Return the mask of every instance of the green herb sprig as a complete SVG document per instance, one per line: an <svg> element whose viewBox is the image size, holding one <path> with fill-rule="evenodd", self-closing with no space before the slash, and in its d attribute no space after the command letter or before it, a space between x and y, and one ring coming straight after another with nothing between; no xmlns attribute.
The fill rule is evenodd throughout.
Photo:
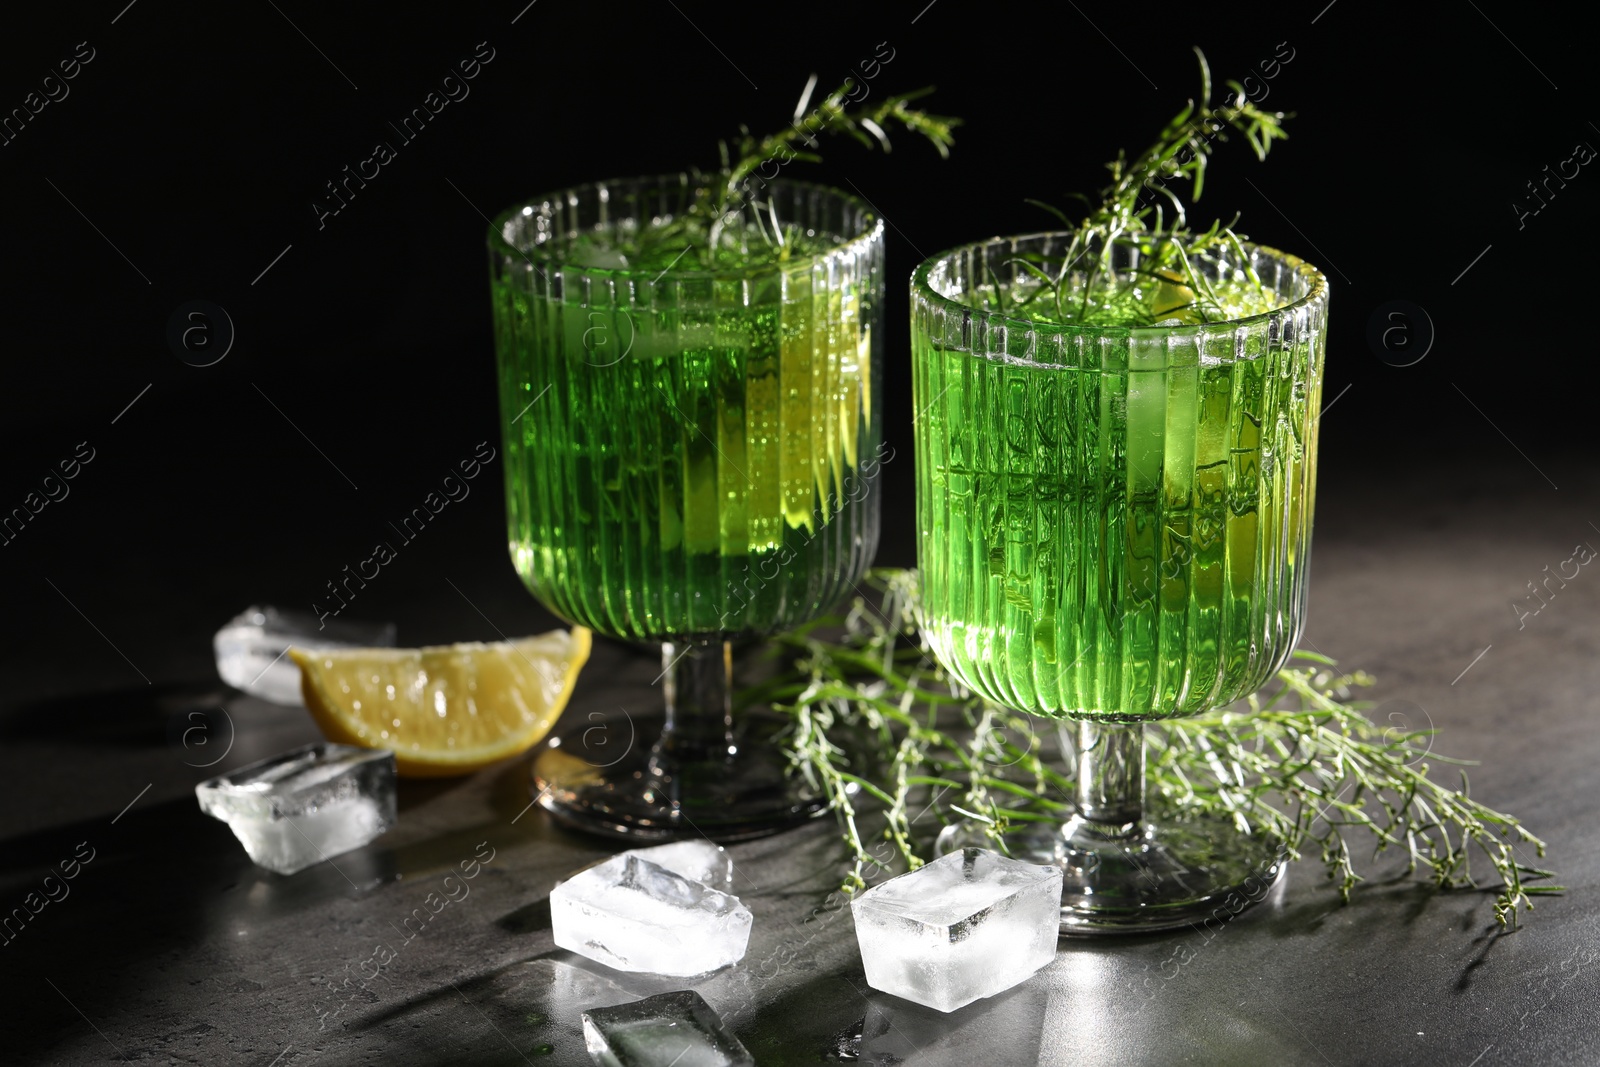
<svg viewBox="0 0 1600 1067"><path fill-rule="evenodd" d="M1065 253L1058 257L1023 257L1010 261L1042 283L1017 306L1020 311L1044 292L1053 293L1056 322L1083 322L1097 282L1111 277L1111 259L1117 246L1132 247L1140 253L1138 273L1158 288L1149 321L1209 322L1228 316L1212 283L1194 264L1230 251L1258 289L1260 285L1242 248L1242 237L1232 229L1239 216L1225 226L1219 218L1201 232L1190 227L1184 200L1172 186L1188 182L1190 203L1200 200L1211 152L1233 132L1246 138L1258 160L1265 160L1274 142L1288 137L1282 126L1288 114L1257 108L1239 81L1226 82L1232 93L1220 107L1211 105L1212 76L1203 52L1197 47L1202 91L1168 122L1154 143L1130 160L1122 150L1107 166L1112 180L1099 191L1099 203L1076 222L1055 206L1036 200L1027 201L1051 213L1073 232ZM1084 257L1092 255L1086 270L1073 271ZM1075 308L1069 298L1070 290L1082 294ZM1006 308L997 282L996 299Z"/></svg>
<svg viewBox="0 0 1600 1067"><path fill-rule="evenodd" d="M779 220L776 203L762 194L778 173L766 174L769 163L779 171L792 162L821 163L821 138L844 134L869 149L891 150L889 130L899 127L925 138L947 159L960 119L927 112L911 105L935 91L930 87L850 107L858 83L848 78L812 107L818 78L812 74L800 97L789 128L759 138L744 127L731 148L727 141L719 142L721 165L713 174L698 173L694 196L674 218L645 227L634 235L627 253L642 262L678 265L702 269L748 265L747 239L754 235L763 254L779 262L789 259L800 235L797 225Z"/></svg>
<svg viewBox="0 0 1600 1067"><path fill-rule="evenodd" d="M821 163L820 138L843 134L867 148L891 152L890 128L899 127L922 136L936 148L942 158L947 159L959 118L932 114L910 105L934 92L932 86L885 98L873 104L849 107L856 83L848 78L812 108L811 101L819 79L813 74L802 91L789 128L757 138L744 126L731 152L727 141L719 144L722 161L717 199L710 212L709 245L714 250L725 227L741 217L747 203L768 212L772 232L762 231L770 242L783 246L788 238L771 202L760 199L768 180L759 173L770 162L780 167L792 162Z"/></svg>
<svg viewBox="0 0 1600 1067"><path fill-rule="evenodd" d="M947 159L958 118L930 114L908 105L934 92L932 86L884 99L873 105L850 109L845 106L856 83L847 78L812 110L809 105L819 79L812 74L798 101L790 128L756 139L744 127L736 144L738 159L731 161L727 142L721 144L724 205L735 203L752 192L748 179L769 160L781 165L791 161L822 162L817 150L819 136L845 134L870 150L879 146L886 154L893 148L886 128L897 125L923 136ZM794 147L803 142L805 150ZM760 188L766 183L757 177Z"/></svg>
<svg viewBox="0 0 1600 1067"><path fill-rule="evenodd" d="M1495 916L1502 926L1515 924L1536 895L1562 892L1564 887L1542 883L1554 873L1527 863L1517 852L1525 844L1542 857L1547 846L1512 817L1471 798L1464 762L1430 753L1432 732L1379 727L1349 695L1374 683L1366 673L1340 671L1324 656L1297 651L1295 665L1281 670L1266 692L1205 716L1146 725L1148 794L1169 809L1230 817L1241 829L1278 837L1292 858L1317 854L1345 902L1364 877L1354 868L1357 849L1404 850L1410 875L1420 870L1441 890L1493 889ZM846 615L827 618L779 639L775 647L791 661L787 669L742 697L784 708L793 719L785 741L791 766L825 795L841 823L854 864L842 887L848 892L863 888L873 871L918 866L930 856L933 837L945 825L962 824L1004 849L1008 831L1022 823L1060 820L1071 811L1072 779L1043 759L1038 719L989 706L963 690L920 648L915 621L917 582L914 571L880 570L868 580L882 592L881 606L858 596ZM1461 768L1459 789L1433 779L1432 764ZM1497 880L1482 882L1473 869L1474 854L1487 861ZM891 848L867 847L869 816ZM829 627L843 629L837 641L819 635Z"/></svg>

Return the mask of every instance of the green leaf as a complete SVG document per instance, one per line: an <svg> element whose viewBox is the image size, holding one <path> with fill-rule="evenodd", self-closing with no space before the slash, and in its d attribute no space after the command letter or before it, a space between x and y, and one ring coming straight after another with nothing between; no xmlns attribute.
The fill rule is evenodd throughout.
<svg viewBox="0 0 1600 1067"><path fill-rule="evenodd" d="M1049 212L1067 227L1072 228L1076 225L1063 211L1051 204L1027 197L1024 202Z"/></svg>

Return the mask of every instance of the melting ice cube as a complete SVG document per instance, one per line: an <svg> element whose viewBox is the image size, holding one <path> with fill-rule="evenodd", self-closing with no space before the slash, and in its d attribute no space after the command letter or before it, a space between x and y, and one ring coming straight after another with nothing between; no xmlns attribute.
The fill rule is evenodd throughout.
<svg viewBox="0 0 1600 1067"><path fill-rule="evenodd" d="M723 892L731 892L733 885L733 863L724 848L704 839L680 841L648 848L629 850L628 854L640 857L692 881L696 881Z"/></svg>
<svg viewBox="0 0 1600 1067"><path fill-rule="evenodd" d="M393 623L370 624L326 618L319 622L317 615L253 605L221 628L213 639L218 674L228 685L274 703L292 706L302 705L300 672L284 653L292 646L314 649L361 647L393 647L397 633Z"/></svg>
<svg viewBox="0 0 1600 1067"><path fill-rule="evenodd" d="M737 962L746 953L753 915L738 899L635 854L624 853L577 874L555 887L549 896L555 945L619 970L686 976L703 974Z"/></svg>
<svg viewBox="0 0 1600 1067"><path fill-rule="evenodd" d="M630 265L626 254L598 234L585 234L573 242L566 255L566 262L574 268L588 269L625 270Z"/></svg>
<svg viewBox="0 0 1600 1067"><path fill-rule="evenodd" d="M600 1067L754 1067L754 1058L703 999L693 990L661 994L626 1004L587 1011L582 1015L587 1050Z"/></svg>
<svg viewBox="0 0 1600 1067"><path fill-rule="evenodd" d="M291 874L366 844L390 828L397 821L394 753L323 742L308 745L200 783L195 790L202 810L229 825L256 864L282 874Z"/></svg>
<svg viewBox="0 0 1600 1067"><path fill-rule="evenodd" d="M851 902L867 982L876 989L946 1012L1017 985L1053 960L1056 948L1063 874L1061 868L1024 863L982 848L965 848L868 890Z"/></svg>

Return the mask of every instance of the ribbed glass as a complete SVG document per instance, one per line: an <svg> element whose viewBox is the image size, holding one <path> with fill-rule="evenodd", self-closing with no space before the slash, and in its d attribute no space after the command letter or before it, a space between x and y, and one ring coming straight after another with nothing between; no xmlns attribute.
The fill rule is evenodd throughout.
<svg viewBox="0 0 1600 1067"><path fill-rule="evenodd" d="M918 526L924 633L940 661L971 688L1000 705L1047 716L1130 723L1193 714L1225 704L1259 688L1291 654L1305 611L1328 288L1320 272L1293 256L1253 245L1245 249L1266 287L1288 306L1267 314L1216 324L1142 328L1046 325L975 308L977 289L1028 282L1018 259L1061 257L1071 235L1042 234L971 245L924 262L911 285ZM1118 248L1112 263L1119 274L1137 268L1137 253ZM1205 268L1214 277L1236 278L1237 262Z"/></svg>
<svg viewBox="0 0 1600 1067"><path fill-rule="evenodd" d="M762 215L809 230L824 251L745 270L607 269L562 261L576 235L641 229L677 218L705 187L687 174L587 184L535 199L496 218L490 232L492 295L499 369L511 556L533 594L566 620L621 639L681 641L774 632L810 619L832 606L863 576L878 539L883 223L857 199L820 186L782 180L766 187Z"/></svg>

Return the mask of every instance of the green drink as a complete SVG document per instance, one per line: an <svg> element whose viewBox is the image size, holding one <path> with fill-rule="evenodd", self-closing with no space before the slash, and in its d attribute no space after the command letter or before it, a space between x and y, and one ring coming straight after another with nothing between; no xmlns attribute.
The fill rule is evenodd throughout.
<svg viewBox="0 0 1600 1067"><path fill-rule="evenodd" d="M878 535L879 404L882 225L860 201L818 186L781 180L731 214L704 210L716 188L683 175L583 185L510 209L490 228L491 288L499 370L511 558L529 590L558 616L613 638L662 643L664 712L658 721L626 710L614 721L599 713L553 738L534 766L538 802L565 821L612 836L658 838L707 835L727 841L771 831L817 810L816 799L783 778L781 759L731 715L729 638L772 633L813 619L851 590L871 561Z"/></svg>
<svg viewBox="0 0 1600 1067"><path fill-rule="evenodd" d="M649 302L614 303L609 272L568 268L563 292L527 292L526 274L497 277L493 285L506 423L506 474L512 559L531 590L562 617L618 638L664 640L769 633L805 621L831 606L861 575L876 539L876 515L859 460L877 454L879 427L873 413L870 300L864 317L858 285L819 286L803 250L799 267L773 262L763 274L679 281L666 251L628 257L630 271L654 280Z"/></svg>
<svg viewBox="0 0 1600 1067"><path fill-rule="evenodd" d="M1260 687L1291 651L1303 609L1315 453L1305 440L1317 368L1271 342L1267 331L1238 327L1120 329L1116 306L1102 306L1088 321L1042 344L1055 346L1044 360L984 358L943 346L925 329L916 330L912 352L917 396L929 398L917 459L926 634L943 663L972 688L1000 704L1051 716L1128 722L1192 714L1226 704ZM1271 301L1237 282L1221 292L1240 319L1269 310ZM1002 297L1011 306L1029 298L1027 281ZM1076 357L1083 350L1095 354L1089 366Z"/></svg>
<svg viewBox="0 0 1600 1067"><path fill-rule="evenodd" d="M1204 280L1210 322L1197 322L1196 300L1179 275L1145 264L1138 243L1118 243L1100 262L1068 233L1001 239L956 250L923 263L912 279L912 322L922 631L937 659L961 681L1000 706L1077 723L1062 744L1075 753L1074 814L1067 822L1030 824L1007 838L1014 853L1063 866L1062 932L1143 931L1182 925L1262 897L1283 869L1276 842L1241 834L1232 823L1144 810L1142 722L1215 710L1261 687L1291 654L1304 618L1327 307L1326 279L1299 259L1264 248L1223 249L1191 261ZM1042 286L1033 264L1077 263L1079 255L1098 266ZM959 847L961 828L953 827L940 847Z"/></svg>

